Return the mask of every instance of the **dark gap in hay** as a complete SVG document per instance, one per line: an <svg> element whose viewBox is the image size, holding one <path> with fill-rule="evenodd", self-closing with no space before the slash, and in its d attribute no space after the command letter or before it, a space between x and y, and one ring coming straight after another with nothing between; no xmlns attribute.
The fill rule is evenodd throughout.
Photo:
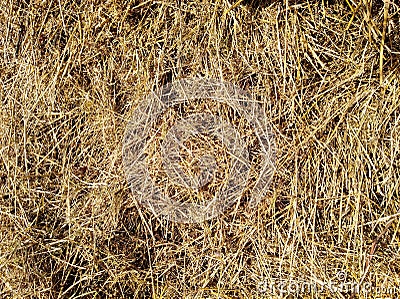
<svg viewBox="0 0 400 299"><path fill-rule="evenodd" d="M159 7L158 3L151 3L135 8L136 7L140 4L140 1L134 1L133 5L130 6L134 8L130 8L126 16L126 22L131 26L134 28L142 24L142 23L145 19L149 19L151 14Z"/></svg>
<svg viewBox="0 0 400 299"><path fill-rule="evenodd" d="M396 9L394 5L390 5L389 16L388 28L386 28L387 31L386 40L388 44L391 51L393 52L397 52L397 54L390 55L390 61L391 59L393 65L400 69L400 10L398 7L396 12L395 9Z"/></svg>
<svg viewBox="0 0 400 299"><path fill-rule="evenodd" d="M343 122L344 121L340 122L342 118L344 118L346 113L335 116L336 117L332 118L328 123L326 123L322 130L317 131L314 136L316 137L314 138L322 142L326 142L328 137L329 137L331 132L336 129L340 132L344 132L344 126ZM308 119L313 119L313 115L317 117L315 118L317 119L321 117L318 113L317 109L313 109L309 111L312 112L312 115L306 115ZM314 141L311 145L317 146Z"/></svg>
<svg viewBox="0 0 400 299"><path fill-rule="evenodd" d="M70 203L71 207L75 207L81 205L85 201L85 197L89 194L90 194L90 189L88 188L80 188L82 189L78 189L74 195L75 196L70 196ZM83 179L85 179L84 177Z"/></svg>
<svg viewBox="0 0 400 299"><path fill-rule="evenodd" d="M164 52L164 60L162 64L162 69L158 73L159 78L160 76L159 82L154 82L159 86L165 85L172 82L175 79L179 77L188 77L192 72L189 60L188 53L179 53L177 48L176 48L172 39L168 39L165 43L159 43L161 48Z"/></svg>
<svg viewBox="0 0 400 299"><path fill-rule="evenodd" d="M74 284L75 281L81 277L82 271L72 265L86 266L88 264L81 260L78 252L72 248L69 242L63 242L52 245L51 243L56 240L61 240L66 238L68 234L67 227L63 227L59 216L55 215L54 211L44 208L44 210L39 212L39 217L36 217L35 212L28 211L28 221L33 224L30 229L31 233L30 239L25 241L25 245L18 250L25 250L29 254L25 257L29 260L28 268L35 267L27 274L30 279L37 279L50 278L52 291L58 291L62 292ZM79 284L72 288L70 292L78 291L82 288ZM64 263L60 261L65 261L70 264L66 268ZM24 235L21 235L22 239L26 239Z"/></svg>
<svg viewBox="0 0 400 299"><path fill-rule="evenodd" d="M121 35L118 32L118 26L114 21L113 23L111 19L110 21L110 24L108 28L108 33L111 33L111 35L108 40L109 44L112 45L114 44L114 46L117 42L116 38Z"/></svg>
<svg viewBox="0 0 400 299"><path fill-rule="evenodd" d="M25 19L25 14L26 14L30 4L30 0L27 1L23 0L19 0L13 5L13 9L15 14L19 15L20 20L19 21L19 26L15 47L15 53L16 57L18 57L21 51L22 41L25 39L27 31L26 32L26 27L24 23Z"/></svg>
<svg viewBox="0 0 400 299"><path fill-rule="evenodd" d="M80 88L86 92L88 92L93 88L92 84L92 80L90 74L91 74L90 70L92 66L90 64L82 63L81 64L73 66L70 71L69 73L70 75Z"/></svg>
<svg viewBox="0 0 400 299"><path fill-rule="evenodd" d="M47 204L40 206L33 210L27 210L27 218L33 229L37 230L38 232L45 233L37 236L37 241L41 240L43 241L48 238L49 239L61 239L65 238L68 231L68 226L64 225L64 217L60 217L60 211L54 208L49 208L51 207ZM52 197L49 196L50 198L46 200L50 201ZM37 209L37 212L34 211Z"/></svg>
<svg viewBox="0 0 400 299"><path fill-rule="evenodd" d="M83 5L82 0L72 0L68 2L68 6L69 5L71 4L72 7L72 4L74 5L76 9L82 9L83 7Z"/></svg>
<svg viewBox="0 0 400 299"><path fill-rule="evenodd" d="M217 27L222 29L221 35L225 37L221 41L222 43L220 47L221 47L219 51L223 53L230 50L235 48L234 35L234 31L233 29L235 25L235 20L232 18L227 18L224 23L222 19L217 19L216 24Z"/></svg>
<svg viewBox="0 0 400 299"><path fill-rule="evenodd" d="M316 72L316 67L320 67L319 66L317 62L313 57L311 62L310 60L310 56L306 57L307 56L304 56L300 58L300 73L304 75L300 78L303 82L302 86L307 86L320 82L322 78L318 72Z"/></svg>
<svg viewBox="0 0 400 299"><path fill-rule="evenodd" d="M16 46L15 53L16 57L18 57L20 53L20 49L22 41L24 38L26 33L26 29L25 25L21 23L20 26L19 31L18 38Z"/></svg>
<svg viewBox="0 0 400 299"><path fill-rule="evenodd" d="M126 99L123 89L121 80L117 76L115 73L111 78L111 83L110 81L111 89L110 87L111 94L112 95L110 95L113 100L113 110L117 113L121 115L122 115L127 112L127 103L130 99Z"/></svg>
<svg viewBox="0 0 400 299"><path fill-rule="evenodd" d="M368 4L365 4L364 2L364 6L370 10L372 16L375 16L379 14L383 11L384 5L384 1L378 0L372 0L366 3Z"/></svg>
<svg viewBox="0 0 400 299"><path fill-rule="evenodd" d="M41 57L46 57L49 53L50 49L46 46L49 44L48 36L47 36L43 33L38 33L38 37L37 37L35 45L39 52Z"/></svg>
<svg viewBox="0 0 400 299"><path fill-rule="evenodd" d="M52 292L60 294L65 292L65 295L73 297L86 292L95 292L99 294L106 294L112 296L133 294L136 289L135 283L130 281L128 276L124 281L113 282L109 280L112 276L106 264L110 258L116 259L117 255L111 255L108 249L95 252L90 249L86 246L82 247L79 242L64 242L57 244L53 250L45 251L44 246L50 247L50 243L55 239L42 240L32 248L33 252L42 252L42 254L35 256L36 264L40 272L32 274L51 279L51 288ZM81 279L87 269L92 269L93 261L86 259L87 255L91 256L95 259L96 267L96 274L88 279L82 281L78 285L76 282ZM125 265L121 265L121 271L125 269ZM123 244L128 248L127 244Z"/></svg>
<svg viewBox="0 0 400 299"><path fill-rule="evenodd" d="M36 42L37 38L39 40L38 49L43 53L48 53L50 49L46 50L46 45L48 45L54 49L56 49L60 54L63 53L67 45L68 40L70 39L73 28L78 21L78 19L71 15L67 14L64 20L65 27L63 26L53 30L57 33L53 34L51 31L48 33L54 37L46 36L42 32L38 32L34 33ZM53 0L51 9L47 19L47 23L52 18L60 17L60 10L56 2ZM68 61L69 54L67 50L63 59L64 62ZM64 7L65 11L68 11L69 7Z"/></svg>
<svg viewBox="0 0 400 299"><path fill-rule="evenodd" d="M139 219L137 213L136 208L128 208L121 211L120 223L126 230L120 232L121 238L127 241L129 238L131 242L133 239L142 240L152 240L152 236L153 235L155 239L155 242L168 242L176 244L181 244L183 241L183 237L177 227L173 229L166 230L162 225L154 225L150 228L152 229L152 235L146 229L146 225L147 224L143 223L141 216ZM143 208L142 212L146 213L148 217L145 219L151 219L151 212Z"/></svg>
<svg viewBox="0 0 400 299"><path fill-rule="evenodd" d="M192 11L186 11L184 15L184 23L187 25L191 24L196 18L196 14L191 12Z"/></svg>
<svg viewBox="0 0 400 299"><path fill-rule="evenodd" d="M243 0L241 3L241 4L246 6L253 10L253 13L255 9L256 10L265 8L273 4L279 3L282 1L272 0Z"/></svg>
<svg viewBox="0 0 400 299"><path fill-rule="evenodd" d="M250 90L255 87L260 86L262 86L265 80L264 78L260 78L259 74L257 73L251 73L249 74L244 76L243 79L239 80L238 85L244 90ZM260 95L257 95L257 101L261 102L262 99Z"/></svg>
<svg viewBox="0 0 400 299"><path fill-rule="evenodd" d="M172 82L173 78L173 73L172 69L175 67L173 65L171 69L167 69L166 71L162 73L160 81L160 84L165 85ZM175 56L175 60L176 62L176 58Z"/></svg>
<svg viewBox="0 0 400 299"><path fill-rule="evenodd" d="M106 250L107 254L111 254L114 256L119 256L124 258L128 262L129 266L136 270L141 271L147 271L151 268L148 255L154 256L155 250L154 246L147 246L145 242L137 242L144 239L138 239L138 237L131 231L114 231L112 235L107 241L107 243L99 244L100 247ZM104 259L108 256L104 254L100 254L100 259L103 255Z"/></svg>
<svg viewBox="0 0 400 299"><path fill-rule="evenodd" d="M47 267L46 272L51 273L50 278L51 276L53 290L60 294L64 294L64 296L73 297L84 292L85 292L85 288L84 284L75 284L80 279L82 270L81 272L76 267L70 266L60 271L60 270L55 272L54 269ZM56 263L53 259L49 264ZM68 263L74 262L73 260L69 260ZM96 283L91 286L95 287Z"/></svg>

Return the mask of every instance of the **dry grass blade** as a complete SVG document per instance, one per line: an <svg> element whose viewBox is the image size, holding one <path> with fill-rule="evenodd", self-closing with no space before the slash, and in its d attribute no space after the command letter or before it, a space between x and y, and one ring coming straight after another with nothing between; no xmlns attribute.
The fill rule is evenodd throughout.
<svg viewBox="0 0 400 299"><path fill-rule="evenodd" d="M0 0L0 298L277 298L287 296L306 298L374 298L385 285L384 297L397 298L400 284L399 209L400 199L400 8L398 2L377 0L281 1L240 0L236 1L183 1ZM260 104L275 137L276 151L275 175L264 196L256 206L248 205L244 196L218 217L199 223L182 224L155 217L150 209L140 206L125 177L122 156L123 135L131 117L146 97L161 86L187 78L204 78L231 83L250 93L252 101ZM218 158L208 164L222 164L220 174L229 173L229 158L234 159L235 150L212 138L192 138L185 143L183 166L194 172L210 161L196 159L196 151L218 152ZM335 286L343 282L371 286L370 293L323 287L330 282ZM288 288L293 281L319 287L310 291L296 290L283 294L277 284ZM152 149L156 158L148 163L155 173L164 154L156 143ZM167 134L168 125L153 128ZM179 188L168 189L176 194Z"/></svg>

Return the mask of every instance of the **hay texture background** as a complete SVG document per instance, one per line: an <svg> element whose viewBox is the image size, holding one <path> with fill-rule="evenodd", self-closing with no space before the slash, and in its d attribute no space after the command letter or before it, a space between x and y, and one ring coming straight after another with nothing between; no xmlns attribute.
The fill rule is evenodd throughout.
<svg viewBox="0 0 400 299"><path fill-rule="evenodd" d="M320 282L336 281L338 270L347 274L346 280L396 286L400 284L399 190L400 186L400 30L398 2L362 0L332 1L168 1L122 1L0 0L0 295L5 298L232 298L283 297L288 294L260 292L259 283L297 279ZM133 109L146 94L165 83L188 77L202 77L228 81L248 91L265 105L276 142L276 171L267 195L254 210L238 205L222 216L200 224L178 224L155 218L147 209L136 205L125 178L121 155L123 135ZM301 297L351 298L373 296L325 291L301 295Z"/></svg>

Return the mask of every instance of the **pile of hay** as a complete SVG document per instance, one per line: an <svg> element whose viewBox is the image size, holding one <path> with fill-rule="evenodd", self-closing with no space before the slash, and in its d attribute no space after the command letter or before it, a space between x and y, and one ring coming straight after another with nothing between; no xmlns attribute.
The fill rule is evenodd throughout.
<svg viewBox="0 0 400 299"><path fill-rule="evenodd" d="M370 297L383 286L399 291L400 283L400 193L400 8L397 2L364 0L330 1L172 1L108 1L0 0L0 295L6 298L237 298L285 296L287 289L267 288L280 283L285 288L290 280L311 282L321 285L329 283L355 282L370 286L370 294L330 290L326 287L291 296L343 298ZM276 171L267 195L257 207L250 210L240 203L220 217L198 224L180 224L157 218L147 209L136 204L125 178L121 152L124 131L134 108L148 93L166 83L190 76L228 81L246 90L265 106L276 142Z"/></svg>

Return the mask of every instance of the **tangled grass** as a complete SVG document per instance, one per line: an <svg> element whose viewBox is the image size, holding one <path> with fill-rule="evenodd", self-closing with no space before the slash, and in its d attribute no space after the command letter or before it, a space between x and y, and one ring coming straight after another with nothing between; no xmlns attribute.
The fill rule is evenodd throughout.
<svg viewBox="0 0 400 299"><path fill-rule="evenodd" d="M300 279L321 283L335 280L339 271L347 274L346 280L381 285L400 286L399 186L400 182L400 27L398 2L364 0L330 1L171 1L111 1L0 0L0 294L6 298L220 298L280 297L286 294L260 292L259 283ZM275 175L268 194L254 210L238 205L223 216L198 224L179 224L156 218L147 210L135 204L124 175L121 156L123 133L133 109L148 92L165 83L188 77L203 77L229 81L249 91L253 97L265 103L277 146ZM324 291L300 296L333 298L372 297L376 295Z"/></svg>

